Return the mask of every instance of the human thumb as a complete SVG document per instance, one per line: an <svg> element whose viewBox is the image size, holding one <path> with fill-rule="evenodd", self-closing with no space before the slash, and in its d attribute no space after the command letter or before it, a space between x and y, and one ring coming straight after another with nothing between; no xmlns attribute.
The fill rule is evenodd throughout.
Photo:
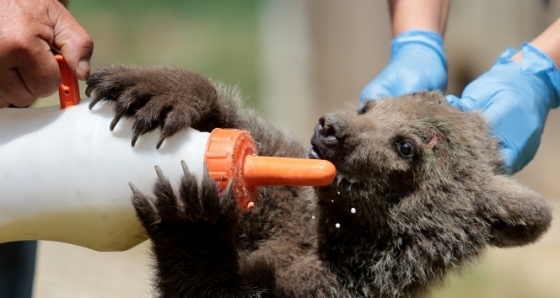
<svg viewBox="0 0 560 298"><path fill-rule="evenodd" d="M61 5L56 6L58 13L51 13L51 20L54 25L54 45L61 53L76 78L83 81L87 80L89 76L91 67L90 64L90 60L93 53L93 41L89 35L79 24L73 17L68 10Z"/></svg>

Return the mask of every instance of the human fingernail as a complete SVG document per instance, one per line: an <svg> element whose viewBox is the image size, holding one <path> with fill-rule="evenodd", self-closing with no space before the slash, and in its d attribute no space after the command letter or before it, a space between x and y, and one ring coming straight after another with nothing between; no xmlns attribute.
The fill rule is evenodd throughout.
<svg viewBox="0 0 560 298"><path fill-rule="evenodd" d="M88 79L90 74L90 64L89 60L80 60L76 71L76 75L77 79L84 81Z"/></svg>

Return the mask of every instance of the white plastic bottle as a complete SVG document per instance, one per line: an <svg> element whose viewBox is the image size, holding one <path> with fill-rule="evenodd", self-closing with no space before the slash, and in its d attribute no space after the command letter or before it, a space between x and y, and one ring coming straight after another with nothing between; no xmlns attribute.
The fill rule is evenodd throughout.
<svg viewBox="0 0 560 298"><path fill-rule="evenodd" d="M153 166L158 165L173 184L178 182L183 173L180 161L185 160L191 172L201 176L208 134L189 129L166 140L159 150L155 148L159 136L156 132L140 137L135 146L131 148L132 130L130 121L122 119L112 133L109 128L113 113L107 104L99 104L90 112L86 101L63 110L58 107L30 109L0 109L0 242L23 240L50 240L70 243L101 251L119 251L128 249L144 241L147 237L136 216L130 200L131 192L128 183L132 182L144 193L151 194L151 188L157 177Z"/></svg>
<svg viewBox="0 0 560 298"><path fill-rule="evenodd" d="M227 186L230 179L234 181L232 189L241 209L247 210L254 206L257 185L326 185L333 181L337 170L329 161L321 160L256 156L255 142L248 132L234 129L215 129L209 134L190 129L169 137L157 151L156 146L159 136L158 131L139 137L135 147L131 147L132 129L130 120L122 119L112 133L108 128L114 114L107 104L99 104L91 112L85 102L62 109L58 107L31 109L0 109L0 243L21 240L49 240L70 243L100 251L120 251L128 249L148 239L137 217L131 202L132 193L127 183L131 182L141 191L150 195L152 186L157 177L154 166L158 165L171 183L178 184L183 174L181 161L185 161L191 173L202 178L203 164L207 165L209 176L215 180L220 190Z"/></svg>
<svg viewBox="0 0 560 298"><path fill-rule="evenodd" d="M0 243L22 240L48 240L70 243L100 251L119 251L126 250L146 240L147 236L136 215L131 202L130 181L142 192L149 194L157 176L153 166L158 165L171 183L178 183L183 175L181 161L185 161L191 173L201 178L205 162L210 176L216 181L219 189L224 189L233 178L233 193L241 209L251 209L258 185L326 185L333 181L337 170L327 161L290 158L257 157L255 142L247 131L216 129L209 134L189 129L169 137L157 151L156 146L159 136L157 132L141 136L134 148L130 145L132 138L132 124L123 118L112 133L108 128L114 114L107 104L98 104L91 112L85 102L80 103L78 84L61 55L55 55L61 72L61 83L59 87L60 106L35 109L0 109Z"/></svg>

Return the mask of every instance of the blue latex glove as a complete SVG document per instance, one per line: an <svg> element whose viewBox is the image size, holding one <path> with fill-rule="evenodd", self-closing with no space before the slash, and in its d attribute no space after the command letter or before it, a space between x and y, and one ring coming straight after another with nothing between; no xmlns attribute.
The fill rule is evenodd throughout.
<svg viewBox="0 0 560 298"><path fill-rule="evenodd" d="M391 58L389 63L381 73L363 89L359 99L363 102L369 99L377 99L390 96L399 96L408 93L429 90L440 90L445 91L447 84L447 63L443 47L443 41L440 35L432 31L416 30L410 30L400 34L393 39L391 45Z"/></svg>
<svg viewBox="0 0 560 298"><path fill-rule="evenodd" d="M447 96L447 102L461 110L481 110L488 121L493 133L499 138L502 147L506 170L510 173L514 173L520 170L532 160L539 146L547 115L550 109L558 107L560 90L560 73L558 68L549 57L530 44L526 43L522 46L522 61L519 63L510 59L518 50L509 49L502 53L492 68L469 84L465 89L460 99L451 95Z"/></svg>

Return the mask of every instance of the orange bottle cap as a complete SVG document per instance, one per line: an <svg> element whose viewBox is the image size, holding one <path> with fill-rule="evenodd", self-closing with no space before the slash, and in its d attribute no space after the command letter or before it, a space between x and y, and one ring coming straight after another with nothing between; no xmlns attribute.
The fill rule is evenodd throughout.
<svg viewBox="0 0 560 298"><path fill-rule="evenodd" d="M252 156L256 154L256 148L254 140L247 131L232 129L221 129L217 128L212 131L207 142L205 160L209 174L216 182L220 190L224 190L227 186L230 179L234 179L232 187L235 196L242 209L248 209L249 204L254 201L255 195L255 187L248 186L244 181L242 172L244 161L246 156Z"/></svg>
<svg viewBox="0 0 560 298"><path fill-rule="evenodd" d="M216 182L222 191L226 188L230 179L234 179L232 185L234 194L241 208L247 210L254 206L257 186L272 185L299 185L320 186L329 184L335 179L336 170L333 164L325 160L318 160L299 158L269 157L262 157L256 156L256 148L255 143L249 132L235 129L221 129L217 128L212 131L208 140L205 158L209 174Z"/></svg>

